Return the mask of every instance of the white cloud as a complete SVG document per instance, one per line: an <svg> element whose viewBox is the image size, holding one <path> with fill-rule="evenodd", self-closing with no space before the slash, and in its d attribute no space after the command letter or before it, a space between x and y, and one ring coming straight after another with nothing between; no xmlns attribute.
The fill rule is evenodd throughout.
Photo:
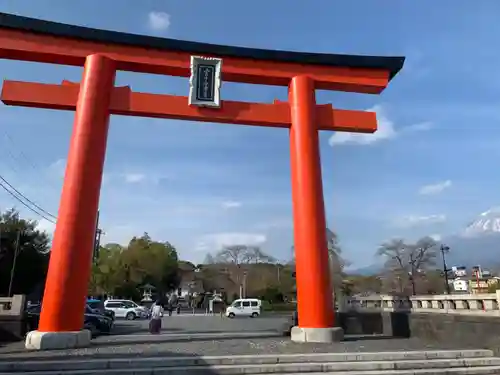
<svg viewBox="0 0 500 375"><path fill-rule="evenodd" d="M433 215L419 216L415 215L411 215L400 218L396 220L394 224L399 227L408 228L424 225L440 223L444 223L447 219L446 215L442 214L435 214Z"/></svg>
<svg viewBox="0 0 500 375"><path fill-rule="evenodd" d="M293 219L290 215L289 217L275 218L273 218L267 221L260 222L253 226L254 230L265 230L265 231L277 229L292 229L293 227Z"/></svg>
<svg viewBox="0 0 500 375"><path fill-rule="evenodd" d="M242 204L241 202L229 200L230 201L225 201L222 203L222 207L226 209L238 208L242 206Z"/></svg>
<svg viewBox="0 0 500 375"><path fill-rule="evenodd" d="M55 229L55 223L52 223L52 222L45 219L35 219L38 223L37 228L38 230L47 232L50 236L52 236Z"/></svg>
<svg viewBox="0 0 500 375"><path fill-rule="evenodd" d="M335 132L330 138L328 143L332 146L338 144L357 144L364 145L371 144L380 140L386 139L390 139L396 136L396 133L393 122L386 116L383 109L380 105L376 105L366 111L377 113L378 128L376 132L372 134L366 134L343 132Z"/></svg>
<svg viewBox="0 0 500 375"><path fill-rule="evenodd" d="M61 158L50 164L48 170L49 174L55 177L60 178L64 178L66 165L66 159L62 158Z"/></svg>
<svg viewBox="0 0 500 375"><path fill-rule="evenodd" d="M433 239L433 240L438 242L441 241L442 237L442 235L440 234L433 234L429 236Z"/></svg>
<svg viewBox="0 0 500 375"><path fill-rule="evenodd" d="M426 131L432 128L432 122L423 122L408 126L399 131L397 131L392 120L387 115L384 109L381 105L376 105L366 111L371 112L375 112L377 115L378 128L376 132L372 134L353 133L345 132L336 132L329 138L329 144L332 146L340 144L347 144L368 145L383 140L393 139L403 132L409 132Z"/></svg>
<svg viewBox="0 0 500 375"><path fill-rule="evenodd" d="M144 174L136 173L129 173L124 175L124 177L127 183L137 183L142 181L145 180L146 176Z"/></svg>
<svg viewBox="0 0 500 375"><path fill-rule="evenodd" d="M101 243L105 244L108 243L117 243L124 246L128 245L132 237L135 235L141 234L136 227L129 225L113 225L108 227L107 227L105 231L101 240Z"/></svg>
<svg viewBox="0 0 500 375"><path fill-rule="evenodd" d="M156 32L161 32L166 31L169 27L171 22L170 20L170 16L169 14L164 12L153 11L148 14L148 24L151 29Z"/></svg>
<svg viewBox="0 0 500 375"><path fill-rule="evenodd" d="M427 131L432 129L434 124L431 122L420 122L422 123L417 123L407 127L402 130L404 132L412 132Z"/></svg>
<svg viewBox="0 0 500 375"><path fill-rule="evenodd" d="M216 233L203 236L198 242L196 249L198 251L216 251L221 249L226 246L240 245L255 246L264 244L267 240L267 235L260 233L228 232L230 233Z"/></svg>
<svg viewBox="0 0 500 375"><path fill-rule="evenodd" d="M452 185L452 181L450 180L446 180L433 184L425 185L420 188L418 192L421 195L433 195L438 194L442 192L446 189L451 187Z"/></svg>
<svg viewBox="0 0 500 375"><path fill-rule="evenodd" d="M67 159L63 158L61 158L50 164L47 169L47 173L49 178L57 180L62 180L65 176L65 172L67 163ZM102 184L108 183L110 180L110 175L105 172L104 171L102 178Z"/></svg>

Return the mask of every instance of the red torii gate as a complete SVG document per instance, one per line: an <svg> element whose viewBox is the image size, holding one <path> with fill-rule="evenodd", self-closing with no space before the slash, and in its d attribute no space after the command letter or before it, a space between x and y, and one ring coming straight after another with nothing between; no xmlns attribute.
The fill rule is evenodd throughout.
<svg viewBox="0 0 500 375"><path fill-rule="evenodd" d="M290 128L292 189L299 324L291 333L294 341L328 342L342 337L340 329L334 327L334 310L328 264L318 130L328 130L371 133L377 130L376 115L370 112L333 109L331 105L316 105L315 90L321 89L376 94L380 93L403 66L404 57L377 57L288 52L215 45L151 37L93 29L0 13L0 58L85 67L81 84L64 81L61 85L10 81L4 81L1 100L8 105L76 111L57 223L54 236L39 328L27 336L26 347L34 349L48 349L89 345L90 337L82 327L90 271L96 219L107 140L109 116L113 114ZM191 55L202 55L223 59L222 81L289 86L289 101L266 104L222 100L215 108L189 106L187 97L134 92L128 87L113 87L117 70L188 77L192 74Z"/></svg>

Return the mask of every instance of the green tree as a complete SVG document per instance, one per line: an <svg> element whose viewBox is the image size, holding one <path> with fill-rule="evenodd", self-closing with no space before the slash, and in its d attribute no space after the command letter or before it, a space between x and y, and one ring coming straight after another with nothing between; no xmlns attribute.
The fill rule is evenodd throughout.
<svg viewBox="0 0 500 375"><path fill-rule="evenodd" d="M125 248L117 244L108 244L101 247L99 251L99 255L97 261L93 264L92 269L91 278L89 284L89 295L110 295L115 293L117 289L123 286L126 272L122 254Z"/></svg>
<svg viewBox="0 0 500 375"><path fill-rule="evenodd" d="M168 242L161 242L153 241L147 233L140 237L134 237L130 242L125 252L126 258L130 263L134 276L133 280L143 284L148 283L153 285L159 290L165 292L177 288L179 284L178 257L175 247Z"/></svg>
<svg viewBox="0 0 500 375"><path fill-rule="evenodd" d="M487 292L488 293L496 293L496 291L500 289L500 285L499 283L496 283L488 285Z"/></svg>
<svg viewBox="0 0 500 375"><path fill-rule="evenodd" d="M37 221L24 219L20 217L19 213L15 210L11 209L0 214L0 295L7 295L12 275L11 294L30 294L36 292L42 293L48 267L49 255L49 248L50 240L48 234L37 229Z"/></svg>
<svg viewBox="0 0 500 375"><path fill-rule="evenodd" d="M152 284L158 292L162 293L176 288L179 283L178 256L175 247L167 242L153 241L148 234L144 233L141 237L133 237L126 248L116 244L108 244L100 249L99 256L93 267L92 276L89 287L90 294L105 294L140 298L139 287L145 284Z"/></svg>

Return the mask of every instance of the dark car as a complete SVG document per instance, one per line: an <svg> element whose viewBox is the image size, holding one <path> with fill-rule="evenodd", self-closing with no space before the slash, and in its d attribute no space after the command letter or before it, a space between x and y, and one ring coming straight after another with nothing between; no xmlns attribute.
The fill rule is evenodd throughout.
<svg viewBox="0 0 500 375"><path fill-rule="evenodd" d="M98 314L104 315L108 317L113 320L115 320L115 315L114 311L106 309L104 305L104 301L99 300L95 299L90 299L88 300L87 301L87 305Z"/></svg>
<svg viewBox="0 0 500 375"><path fill-rule="evenodd" d="M113 320L106 316L97 313L87 305L85 310L84 317L84 324L83 328L87 329L91 332L93 337L94 337L100 334L107 334L111 332L113 325ZM38 327L41 309L41 305L35 305L27 308L25 314L26 312L26 319L28 331L36 330Z"/></svg>
<svg viewBox="0 0 500 375"><path fill-rule="evenodd" d="M298 312L296 309L283 325L282 328L282 332L284 336L290 336L291 334L292 327L300 325L299 324L298 316Z"/></svg>

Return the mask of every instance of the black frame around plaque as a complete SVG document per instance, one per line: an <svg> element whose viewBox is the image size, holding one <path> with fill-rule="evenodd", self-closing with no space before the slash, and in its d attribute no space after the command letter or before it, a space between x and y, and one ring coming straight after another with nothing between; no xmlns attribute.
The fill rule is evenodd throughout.
<svg viewBox="0 0 500 375"><path fill-rule="evenodd" d="M190 105L214 108L220 108L221 104L220 91L221 85L222 63L222 59L218 58L198 56L191 56L191 74L189 82L190 87L188 101Z"/></svg>
<svg viewBox="0 0 500 375"><path fill-rule="evenodd" d="M197 77L196 75L197 80L196 85L197 85L196 96L196 100L202 102L213 102L215 99L215 86L216 70L216 66L212 64L199 64L197 67ZM210 79L209 80L209 95L203 95L202 91L203 87L203 80L205 76L205 70L209 70Z"/></svg>

